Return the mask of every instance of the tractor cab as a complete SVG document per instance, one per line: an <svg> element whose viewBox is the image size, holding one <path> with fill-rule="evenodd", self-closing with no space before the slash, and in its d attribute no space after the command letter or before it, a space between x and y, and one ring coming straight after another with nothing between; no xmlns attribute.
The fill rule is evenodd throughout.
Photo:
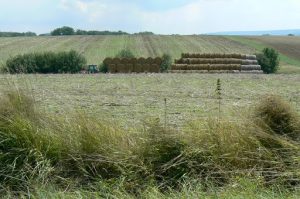
<svg viewBox="0 0 300 199"><path fill-rule="evenodd" d="M98 73L99 71L97 65L88 65L88 73Z"/></svg>

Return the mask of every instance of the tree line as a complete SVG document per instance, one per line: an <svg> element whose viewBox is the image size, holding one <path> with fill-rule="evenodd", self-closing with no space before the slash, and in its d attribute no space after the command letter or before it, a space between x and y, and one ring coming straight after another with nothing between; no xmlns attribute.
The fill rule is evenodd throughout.
<svg viewBox="0 0 300 199"><path fill-rule="evenodd" d="M23 36L28 37L33 36L37 36L37 34L33 32L0 32L0 37L18 37Z"/></svg>
<svg viewBox="0 0 300 199"><path fill-rule="evenodd" d="M90 30L85 30L79 29L75 30L74 28L66 26L65 26L54 29L50 33L40 34L38 36L56 36L75 35L131 35L131 34L120 30L118 31L112 31L104 30L106 31ZM32 36L36 36L38 35L36 33L32 32L0 32L0 37L13 37ZM153 32L145 31L144 32L132 33L135 35L154 35L154 33Z"/></svg>

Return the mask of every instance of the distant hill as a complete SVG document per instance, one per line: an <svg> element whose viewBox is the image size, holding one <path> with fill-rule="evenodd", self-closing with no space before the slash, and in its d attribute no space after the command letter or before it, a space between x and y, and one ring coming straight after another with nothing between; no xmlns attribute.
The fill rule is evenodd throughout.
<svg viewBox="0 0 300 199"><path fill-rule="evenodd" d="M224 32L208 33L208 35L240 35L250 36L267 35L274 35L276 36L287 35L291 34L292 35L300 36L300 29L289 29L287 30L275 30L257 31L232 31Z"/></svg>

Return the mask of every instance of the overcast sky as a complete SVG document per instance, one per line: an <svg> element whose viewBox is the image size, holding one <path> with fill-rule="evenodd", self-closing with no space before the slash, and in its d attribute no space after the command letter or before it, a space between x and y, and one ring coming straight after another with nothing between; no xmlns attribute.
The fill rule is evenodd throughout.
<svg viewBox="0 0 300 199"><path fill-rule="evenodd" d="M64 26L71 26L77 29L100 30L121 30L129 32L151 31L161 34L195 34L225 31L273 30L280 29L300 29L300 0L0 0L0 31L33 31L39 33L45 33L57 27Z"/></svg>

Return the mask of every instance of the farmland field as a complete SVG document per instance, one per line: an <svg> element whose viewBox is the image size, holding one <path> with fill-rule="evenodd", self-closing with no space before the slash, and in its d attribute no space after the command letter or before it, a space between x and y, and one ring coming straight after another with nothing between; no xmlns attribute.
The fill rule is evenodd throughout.
<svg viewBox="0 0 300 199"><path fill-rule="evenodd" d="M231 39L231 40L239 42L250 47L251 47L257 51L261 51L263 48L268 47L275 48L280 54L280 58L281 66L280 72L285 73L300 73L300 37L298 36L244 36L227 36L227 38Z"/></svg>
<svg viewBox="0 0 300 199"><path fill-rule="evenodd" d="M167 119L169 124L175 127L182 127L182 124L193 119L212 117L218 112L217 107L218 107L215 93L217 78L221 79L223 97L222 104L222 111L224 115L232 117L236 119L250 107L259 101L261 97L267 94L277 94L283 97L289 101L296 107L298 112L300 112L300 75L255 75L219 74L164 74L124 75L121 74L117 75L36 75L14 76L0 75L0 91L9 87L7 82L13 82L19 87L28 89L34 97L42 109L49 113L64 114L75 110L79 110L98 117L115 121L125 127L140 127L146 119L159 118L163 121L165 110L164 99L167 98Z"/></svg>
<svg viewBox="0 0 300 199"><path fill-rule="evenodd" d="M300 63L300 37L298 36L263 36L259 37L248 37L246 38L255 41L260 42L268 46L272 47L276 49L281 53L287 56L299 61Z"/></svg>
<svg viewBox="0 0 300 199"><path fill-rule="evenodd" d="M169 53L174 58L179 58L182 52L225 53L251 53L255 51L247 46L223 37L217 36L177 36L172 36L74 36L52 37L32 37L28 38L24 37L14 38L0 38L0 62L3 62L11 56L21 53L47 51L61 51L74 49L84 54L88 60L88 64L98 64L103 61L104 58L108 56L114 56L121 50L128 47L138 57L142 56L146 57L151 56L151 57L160 56L164 53Z"/></svg>
<svg viewBox="0 0 300 199"><path fill-rule="evenodd" d="M181 36L177 35L167 36L162 36L158 35L152 36L147 36L132 35L128 36L74 36L52 37L20 37L10 38L0 37L0 66L3 65L8 58L15 55L31 52L54 51L59 51L76 50L81 53L87 58L88 64L100 64L106 56L115 56L121 50L125 48L129 49L138 57L151 57L160 56L164 53L170 54L174 60L180 57L181 53L187 52L192 53L233 53L252 54L260 51L265 47L275 47L281 54L281 66L280 73L300 73L299 46L300 37L251 37L229 36L198 36L194 35L188 36Z"/></svg>

